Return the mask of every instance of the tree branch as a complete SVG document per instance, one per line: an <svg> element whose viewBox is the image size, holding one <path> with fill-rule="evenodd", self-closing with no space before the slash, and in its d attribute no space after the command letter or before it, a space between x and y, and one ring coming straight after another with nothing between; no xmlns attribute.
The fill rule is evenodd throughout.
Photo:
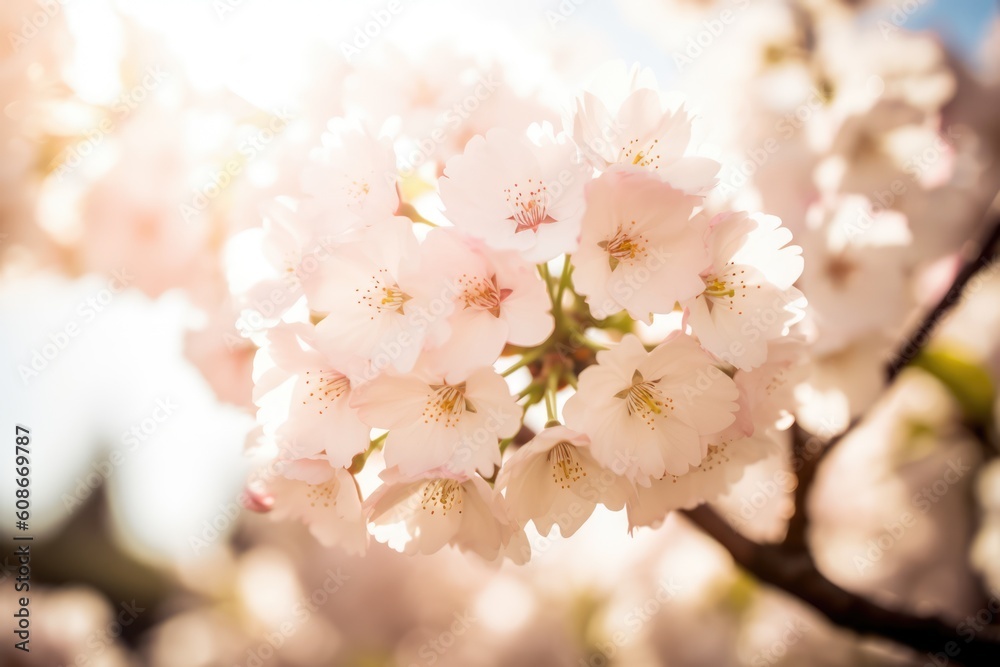
<svg viewBox="0 0 1000 667"><path fill-rule="evenodd" d="M726 548L738 564L759 579L797 597L815 608L835 624L864 635L872 635L892 640L919 652L942 653L955 663L970 665L1000 665L1000 629L992 626L986 627L970 638L967 631L960 635L955 626L935 617L914 616L879 606L834 584L820 573L807 550L792 552L779 545L759 544L742 535L706 504L692 510L682 511L687 518Z"/></svg>
<svg viewBox="0 0 1000 667"><path fill-rule="evenodd" d="M813 454L809 445L813 438L797 424L793 425L793 450L792 467L798 478L795 494L795 505L785 538L780 544L759 544L743 536L706 505L682 513L727 549L738 564L762 581L782 589L813 606L835 624L862 634L875 635L892 640L918 651L933 654L942 653L949 659L968 665L1000 665L1000 628L987 626L974 635L959 634L956 627L936 617L915 616L881 607L836 585L823 576L816 566L807 544L808 519L806 503L818 467L825 458L857 425L863 417L852 419L843 432L831 438L823 448ZM996 260L1000 241L1000 217L991 223L976 256L967 260L957 274L950 288L899 347L886 366L884 391L892 385L906 366L920 353L939 323L959 302L968 284L976 274Z"/></svg>
<svg viewBox="0 0 1000 667"><path fill-rule="evenodd" d="M796 422L791 426L792 440L792 469L797 477L797 484L794 493L794 502L793 513L789 520L786 535L781 545L787 550L796 551L808 551L807 541L808 519L806 508L808 496L818 467L819 453L811 454L808 444L811 440L815 440L815 436L811 436Z"/></svg>
<svg viewBox="0 0 1000 667"><path fill-rule="evenodd" d="M951 286L946 293L928 313L911 334L907 336L886 365L884 390L890 388L903 369L916 357L926 344L940 320L958 304L967 285L977 273L997 260L998 246L1000 242L1000 216L992 221L980 245L976 256L967 260L956 276ZM814 462L817 466L860 422L861 418L854 418L845 430L830 440Z"/></svg>
<svg viewBox="0 0 1000 667"><path fill-rule="evenodd" d="M956 276L950 288L926 316L913 333L905 339L887 365L885 370L886 386L891 385L899 374L917 355L923 348L939 322L948 312L958 304L965 288L971 279L981 270L996 260L998 242L1000 242L1000 217L993 222L979 247L979 252L974 258L967 260Z"/></svg>

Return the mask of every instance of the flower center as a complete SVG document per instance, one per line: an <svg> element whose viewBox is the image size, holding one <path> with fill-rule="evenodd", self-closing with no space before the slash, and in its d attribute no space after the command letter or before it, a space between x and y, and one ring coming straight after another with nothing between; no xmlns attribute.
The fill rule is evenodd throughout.
<svg viewBox="0 0 1000 667"><path fill-rule="evenodd" d="M431 516L439 511L443 517L456 508L458 513L462 514L463 493L460 483L455 480L447 479L437 479L426 484L423 488L421 506L423 510L430 510Z"/></svg>
<svg viewBox="0 0 1000 667"><path fill-rule="evenodd" d="M411 297L402 290L386 269L380 269L378 273L371 277L371 285L362 292L360 287L356 290L359 295L358 303L367 306L374 311L369 318L374 319L376 314L389 313L402 313L406 303Z"/></svg>
<svg viewBox="0 0 1000 667"><path fill-rule="evenodd" d="M432 421L450 428L457 425L462 415L467 412L476 413L476 409L465 395L466 387L464 382L457 385L431 385L432 392L426 401L423 417L424 423L429 425Z"/></svg>
<svg viewBox="0 0 1000 667"><path fill-rule="evenodd" d="M328 403L333 403L350 389L350 381L346 376L332 369L327 369L314 372L307 370L305 384L309 390L309 399L318 402L317 409L321 416ZM301 402L306 405L307 400Z"/></svg>
<svg viewBox="0 0 1000 667"><path fill-rule="evenodd" d="M515 233L527 231L536 231L540 225L556 222L547 212L547 188L541 180L535 185L532 180L528 178L527 190L523 190L515 183L512 188L506 188L504 192L511 214L507 219L516 222Z"/></svg>
<svg viewBox="0 0 1000 667"><path fill-rule="evenodd" d="M346 194L351 198L360 203L368 196L371 190L370 184L366 180L363 179L359 180L352 180L346 187Z"/></svg>
<svg viewBox="0 0 1000 667"><path fill-rule="evenodd" d="M319 485L309 485L306 492L306 496L309 501L311 507L316 507L318 502L323 508L329 508L331 504L335 507L337 503L336 499L338 490L338 484L334 481Z"/></svg>
<svg viewBox="0 0 1000 667"><path fill-rule="evenodd" d="M726 307L730 310L736 310L738 306L737 300L746 298L748 288L743 277L745 270L737 268L731 263L726 266L726 271L719 275L710 275L704 279L706 286L703 293L708 300L710 308L717 305ZM743 310L738 310L739 315L743 314Z"/></svg>
<svg viewBox="0 0 1000 667"><path fill-rule="evenodd" d="M640 236L633 237L619 226L611 239L599 242L598 246L609 254L609 264L612 271L616 268L621 261L629 261L646 253ZM636 224L632 220L632 225Z"/></svg>
<svg viewBox="0 0 1000 667"><path fill-rule="evenodd" d="M471 279L462 295L465 307L489 312L499 319L501 303L512 293L511 289L501 289L498 285L495 273L489 278Z"/></svg>
<svg viewBox="0 0 1000 667"><path fill-rule="evenodd" d="M735 291L732 287L727 287L727 282L721 278L715 277L709 277L706 282L706 288L704 292L707 296L719 298L724 297L731 297L735 296Z"/></svg>
<svg viewBox="0 0 1000 667"><path fill-rule="evenodd" d="M547 459L551 466L553 481L559 484L560 488L567 489L587 474L575 456L576 447L567 442L563 441L553 447L547 454Z"/></svg>
<svg viewBox="0 0 1000 667"><path fill-rule="evenodd" d="M399 312L405 302L409 297L395 284L383 288L384 294L381 299L380 306L382 309Z"/></svg>
<svg viewBox="0 0 1000 667"><path fill-rule="evenodd" d="M644 144L638 139L631 139L627 145L623 147L620 155L619 162L624 163L630 163L642 167L647 167L651 166L655 169L659 168L655 163L661 156L656 152L659 139L654 139L650 142Z"/></svg>
<svg viewBox="0 0 1000 667"><path fill-rule="evenodd" d="M655 428L654 424L655 418L663 413L665 409L674 410L673 401L670 397L664 397L656 386L660 379L645 381L639 370L634 370L631 386L615 394L615 397L625 400L629 416L639 416L650 426Z"/></svg>

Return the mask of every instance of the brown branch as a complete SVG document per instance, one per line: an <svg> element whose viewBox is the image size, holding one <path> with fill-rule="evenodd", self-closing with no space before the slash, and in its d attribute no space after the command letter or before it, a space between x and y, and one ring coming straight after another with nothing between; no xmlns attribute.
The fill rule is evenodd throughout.
<svg viewBox="0 0 1000 667"><path fill-rule="evenodd" d="M789 520L786 535L781 545L788 551L808 551L807 536L808 529L807 500L818 467L819 453L810 452L809 442L815 442L815 436L811 436L796 422L791 426L792 440L792 471L797 475L797 483L794 493L793 513Z"/></svg>
<svg viewBox="0 0 1000 667"><path fill-rule="evenodd" d="M981 270L996 260L997 246L1000 241L1000 217L993 222L979 247L978 254L966 262L956 276L950 288L926 316L917 328L899 347L896 353L888 363L885 370L886 386L891 385L899 374L921 351L941 319L960 302L963 291L971 279Z"/></svg>
<svg viewBox="0 0 1000 667"><path fill-rule="evenodd" d="M960 302L962 294L970 281L977 273L997 260L998 246L1000 242L1000 218L996 218L990 225L976 256L967 260L956 276L951 286L946 293L928 313L911 334L907 336L886 365L884 390L892 386L901 372L923 349L940 320ZM830 440L815 462L817 466L860 422L862 418L854 418L845 430Z"/></svg>
<svg viewBox="0 0 1000 667"><path fill-rule="evenodd" d="M881 607L834 584L820 573L809 551L807 540L808 524L806 502L819 465L840 442L856 427L863 417L852 420L844 430L813 454L809 445L816 436L810 436L795 423L793 430L792 467L798 478L795 494L795 505L785 538L781 544L759 544L741 535L707 505L683 513L728 550L738 564L762 581L784 590L816 608L835 624L862 634L874 635L892 640L918 651L942 655L954 662L969 665L1000 665L1000 630L992 626L984 628L975 635L959 634L956 627L936 617L915 616ZM908 364L920 353L939 323L957 304L971 279L996 259L1000 240L1000 217L990 225L976 256L967 260L956 276L950 288L899 347L886 366L884 390L889 388Z"/></svg>
<svg viewBox="0 0 1000 667"><path fill-rule="evenodd" d="M955 664L1000 666L1000 629L992 626L985 627L971 638L967 631L960 635L955 626L935 617L915 616L882 607L836 585L821 574L807 550L792 552L779 545L759 544L743 536L712 509L704 505L682 513L727 550L738 564L761 581L772 585L808 603L824 615L833 623L861 634L886 638L920 652L945 655Z"/></svg>

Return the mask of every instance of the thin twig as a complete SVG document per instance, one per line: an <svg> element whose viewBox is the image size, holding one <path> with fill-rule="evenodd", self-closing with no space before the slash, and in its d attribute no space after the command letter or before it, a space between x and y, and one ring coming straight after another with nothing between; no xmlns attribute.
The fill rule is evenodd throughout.
<svg viewBox="0 0 1000 667"><path fill-rule="evenodd" d="M976 256L966 262L958 273L946 294L942 297L910 335L906 337L886 366L884 390L892 386L902 370L916 357L926 344L937 325L946 314L960 302L962 294L969 282L977 273L997 259L998 242L1000 244L1000 217L992 222ZM816 460L816 466L846 437L862 419L854 418L844 431L832 438Z"/></svg>
<svg viewBox="0 0 1000 667"><path fill-rule="evenodd" d="M956 276L950 288L923 320L913 333L906 338L886 367L886 385L891 385L899 374L922 350L939 321L960 302L962 294L969 281L980 271L996 259L997 246L1000 241L1000 218L994 221L979 248L978 255L966 262Z"/></svg>
<svg viewBox="0 0 1000 667"><path fill-rule="evenodd" d="M707 505L683 513L692 521L729 551L736 562L759 579L783 590L812 605L836 624L863 634L877 635L903 644L917 651L945 655L954 662L969 665L1000 665L1000 631L994 627L987 627L971 636L937 618L911 615L881 607L832 583L819 572L810 553L807 542L808 521L806 502L818 467L822 461L860 422L862 418L854 418L843 431L829 440L826 446L814 456L807 456L809 437L797 424L793 426L793 462L798 479L795 495L795 507L785 539L781 544L759 544L741 535ZM922 350L939 322L959 301L970 280L981 270L995 260L1000 239L1000 218L993 222L980 247L978 254L963 265L948 291L928 313L887 364L884 389L891 386L902 371Z"/></svg>

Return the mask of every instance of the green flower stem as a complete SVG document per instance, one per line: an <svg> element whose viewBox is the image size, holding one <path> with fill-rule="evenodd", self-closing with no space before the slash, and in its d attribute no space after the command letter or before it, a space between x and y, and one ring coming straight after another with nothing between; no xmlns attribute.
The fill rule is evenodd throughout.
<svg viewBox="0 0 1000 667"><path fill-rule="evenodd" d="M590 339L583 333L576 331L571 331L570 334L571 339L583 346L596 352L599 352L607 349L606 347Z"/></svg>
<svg viewBox="0 0 1000 667"><path fill-rule="evenodd" d="M557 401L556 395L561 372L551 372L547 380L545 395L545 401L547 417L550 422L558 420Z"/></svg>
<svg viewBox="0 0 1000 667"><path fill-rule="evenodd" d="M557 317L561 317L562 313L562 303L565 292L569 284L572 271L571 256L567 254L565 257L564 267L558 283L557 291L553 300L553 312Z"/></svg>
<svg viewBox="0 0 1000 667"><path fill-rule="evenodd" d="M356 475L362 471L368 459L373 452L382 448L389 432L386 432L371 441L369 446L366 451L355 456L352 460L352 464L348 470L351 474Z"/></svg>
<svg viewBox="0 0 1000 667"><path fill-rule="evenodd" d="M540 386L536 383L531 383L526 387L519 392L516 396L516 400L520 401L522 399L529 396L534 396L537 392ZM537 400L537 399L528 403L529 405L534 404Z"/></svg>
<svg viewBox="0 0 1000 667"><path fill-rule="evenodd" d="M530 350L522 355L520 359L501 373L502 377L507 377L517 370L531 363L539 358L546 353L551 345L549 340L538 347Z"/></svg>
<svg viewBox="0 0 1000 667"><path fill-rule="evenodd" d="M407 217L415 223L424 224L435 228L440 226L430 221L425 218L409 203L402 203L397 211L397 215Z"/></svg>
<svg viewBox="0 0 1000 667"><path fill-rule="evenodd" d="M543 263L538 265L539 274L543 279L546 285L547 294L548 294L551 301L552 297L552 281L549 269L547 263Z"/></svg>

